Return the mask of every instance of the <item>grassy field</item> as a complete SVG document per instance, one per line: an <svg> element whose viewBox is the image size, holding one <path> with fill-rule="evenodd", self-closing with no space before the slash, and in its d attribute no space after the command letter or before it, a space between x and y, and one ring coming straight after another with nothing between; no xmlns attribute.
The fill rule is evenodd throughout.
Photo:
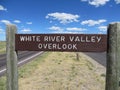
<svg viewBox="0 0 120 90"><path fill-rule="evenodd" d="M93 60L82 53L79 53L80 59L78 62L76 59L76 55L75 53L65 52L46 52L46 53L41 56L43 57L39 57L33 61L27 64L20 68L19 69L19 90L105 90L105 68L98 63ZM0 80L0 90L5 90L5 84L6 80L5 77L1 77Z"/></svg>
<svg viewBox="0 0 120 90"><path fill-rule="evenodd" d="M0 54L2 54L6 52L6 42L2 41L0 41Z"/></svg>

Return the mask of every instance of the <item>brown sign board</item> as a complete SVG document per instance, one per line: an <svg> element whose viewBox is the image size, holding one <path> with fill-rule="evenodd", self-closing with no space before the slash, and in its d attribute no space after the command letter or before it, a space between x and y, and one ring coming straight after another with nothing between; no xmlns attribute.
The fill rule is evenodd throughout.
<svg viewBox="0 0 120 90"><path fill-rule="evenodd" d="M103 52L107 50L107 35L101 34L16 34L15 37L15 49L21 51L62 51L79 52Z"/></svg>

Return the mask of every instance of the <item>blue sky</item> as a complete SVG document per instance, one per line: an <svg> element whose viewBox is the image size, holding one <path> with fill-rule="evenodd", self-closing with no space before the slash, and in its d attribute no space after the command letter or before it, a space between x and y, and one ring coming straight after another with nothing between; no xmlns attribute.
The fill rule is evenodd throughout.
<svg viewBox="0 0 120 90"><path fill-rule="evenodd" d="M0 40L5 40L5 34L6 24L16 24L16 25L18 29L18 33L23 33L27 34L32 33L68 33L91 34L106 34L107 27L109 23L118 22L120 21L120 0L0 0Z"/></svg>

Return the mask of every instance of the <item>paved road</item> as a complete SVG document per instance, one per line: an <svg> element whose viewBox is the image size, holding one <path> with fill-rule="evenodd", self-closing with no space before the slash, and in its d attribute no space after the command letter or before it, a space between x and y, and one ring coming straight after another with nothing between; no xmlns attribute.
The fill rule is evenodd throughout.
<svg viewBox="0 0 120 90"><path fill-rule="evenodd" d="M89 56L102 65L106 67L106 52L101 53L97 53L85 52L85 54Z"/></svg>
<svg viewBox="0 0 120 90"><path fill-rule="evenodd" d="M32 52L24 51L20 51L22 52L18 52L18 66L20 66L30 61L37 56L43 53L43 52L38 51L40 52L36 51L30 51ZM4 54L0 55L0 76L1 76L5 73L6 69L5 67L6 65L6 56L7 55Z"/></svg>

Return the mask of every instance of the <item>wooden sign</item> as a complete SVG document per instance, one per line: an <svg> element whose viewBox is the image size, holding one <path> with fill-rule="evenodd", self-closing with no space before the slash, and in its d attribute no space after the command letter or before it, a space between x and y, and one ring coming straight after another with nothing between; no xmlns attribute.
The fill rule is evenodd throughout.
<svg viewBox="0 0 120 90"><path fill-rule="evenodd" d="M97 34L18 34L14 35L16 32L16 26L14 25L7 25L6 36L6 46L7 54L6 52L7 60L7 90L18 90L18 76L17 61L18 57L17 56L17 50L26 51L24 50L33 51L75 51L84 52L82 51L89 52L98 52L107 51L106 54L107 58L106 73L106 85L105 90L120 90L120 49L120 23L119 22L115 23L109 24L107 32L107 35Z"/></svg>
<svg viewBox="0 0 120 90"><path fill-rule="evenodd" d="M80 52L99 52L106 51L107 47L107 37L106 35L96 34L16 34L15 37L16 41L15 39L15 49L17 50L24 51L28 50L29 51L63 51Z"/></svg>

